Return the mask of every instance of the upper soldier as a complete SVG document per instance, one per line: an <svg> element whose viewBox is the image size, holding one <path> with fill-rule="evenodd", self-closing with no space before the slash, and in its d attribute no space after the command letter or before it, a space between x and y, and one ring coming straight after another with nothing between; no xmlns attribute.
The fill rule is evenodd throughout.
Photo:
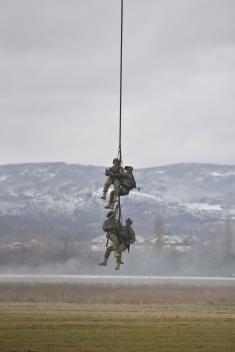
<svg viewBox="0 0 235 352"><path fill-rule="evenodd" d="M116 265L115 270L120 270L120 264L123 264L121 256L122 256L122 252L124 252L127 248L129 251L130 244L133 244L135 241L135 233L132 227L131 226L133 222L129 217L126 221L126 226L122 226L119 222L116 232L110 235L109 236L108 238L112 241L112 245L107 248L104 257L103 261L99 263L98 264L102 266L107 266L107 262L110 255L112 251L114 251L114 255L116 259Z"/></svg>
<svg viewBox="0 0 235 352"><path fill-rule="evenodd" d="M114 205L118 195L121 196L128 195L131 189L136 188L136 182L133 173L133 167L131 166L125 166L125 172L122 174L121 179L120 190L118 194L115 194L115 192L111 190L109 202L105 207L107 209L113 209L114 207Z"/></svg>
<svg viewBox="0 0 235 352"><path fill-rule="evenodd" d="M103 194L101 197L101 199L106 199L106 196L110 186L113 184L114 186L114 194L117 195L118 195L120 191L121 177L124 173L124 171L121 165L121 161L117 158L113 159L113 166L107 169L106 170L105 175L108 176L103 189Z"/></svg>

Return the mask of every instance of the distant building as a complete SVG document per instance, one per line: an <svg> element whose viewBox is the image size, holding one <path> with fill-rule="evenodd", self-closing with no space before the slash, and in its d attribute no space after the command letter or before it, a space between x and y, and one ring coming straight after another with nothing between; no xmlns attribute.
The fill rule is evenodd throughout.
<svg viewBox="0 0 235 352"><path fill-rule="evenodd" d="M184 241L182 237L176 235L168 236L170 235L166 235L162 237L162 240L163 244L168 245L166 244L172 245L170 244L175 245L182 245Z"/></svg>
<svg viewBox="0 0 235 352"><path fill-rule="evenodd" d="M159 240L157 237L153 237L146 243L150 243L152 246L157 247L161 247L163 250L169 248L182 252L186 252L191 250L191 245L190 247L189 241L185 240L183 237L176 235L163 235L161 239L161 244L159 244Z"/></svg>

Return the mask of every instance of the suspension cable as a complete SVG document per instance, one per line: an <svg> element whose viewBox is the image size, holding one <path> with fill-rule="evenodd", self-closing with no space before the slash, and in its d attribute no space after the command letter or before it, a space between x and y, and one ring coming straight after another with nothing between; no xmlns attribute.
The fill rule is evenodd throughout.
<svg viewBox="0 0 235 352"><path fill-rule="evenodd" d="M122 73L123 53L123 0L121 0L121 32L120 51L120 95L119 114L119 141L118 154L118 158L122 165L122 150L121 146L122 142ZM122 220L122 216L121 207L120 194L118 197L118 205L119 209L118 212L118 216L120 223Z"/></svg>
<svg viewBox="0 0 235 352"><path fill-rule="evenodd" d="M122 162L122 151L121 147L122 139L122 73L123 55L123 0L121 0L121 32L120 51L120 92L119 111L119 141L118 156L120 161Z"/></svg>

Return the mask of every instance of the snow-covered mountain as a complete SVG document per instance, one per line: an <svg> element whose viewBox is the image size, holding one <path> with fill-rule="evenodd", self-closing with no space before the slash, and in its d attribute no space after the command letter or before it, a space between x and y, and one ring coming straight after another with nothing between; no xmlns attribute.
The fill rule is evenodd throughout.
<svg viewBox="0 0 235 352"><path fill-rule="evenodd" d="M16 233L47 233L51 231L61 234L71 233L78 234L79 239L90 239L101 232L100 227L107 212L104 208L105 202L100 199L103 184L105 180L104 167L73 165L62 163L32 163L26 164L0 166L0 234L5 237L9 234ZM136 190L132 191L129 196L123 198L123 216L133 217L138 232L149 234L154 233L154 225L157 214L162 214L168 227L175 232L190 232L211 231L217 222L221 222L228 214L235 219L235 166L189 163L134 170L137 182L141 188L140 193Z"/></svg>

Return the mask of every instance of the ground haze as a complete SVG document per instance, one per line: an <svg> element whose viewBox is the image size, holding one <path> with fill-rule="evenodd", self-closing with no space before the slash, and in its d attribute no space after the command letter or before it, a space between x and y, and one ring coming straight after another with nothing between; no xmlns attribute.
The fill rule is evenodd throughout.
<svg viewBox="0 0 235 352"><path fill-rule="evenodd" d="M183 277L125 276L121 275L111 276L104 276L50 275L0 275L0 302L5 303L21 303L25 302L46 303L70 303L89 304L93 303L100 304L188 304L235 304L235 278Z"/></svg>

